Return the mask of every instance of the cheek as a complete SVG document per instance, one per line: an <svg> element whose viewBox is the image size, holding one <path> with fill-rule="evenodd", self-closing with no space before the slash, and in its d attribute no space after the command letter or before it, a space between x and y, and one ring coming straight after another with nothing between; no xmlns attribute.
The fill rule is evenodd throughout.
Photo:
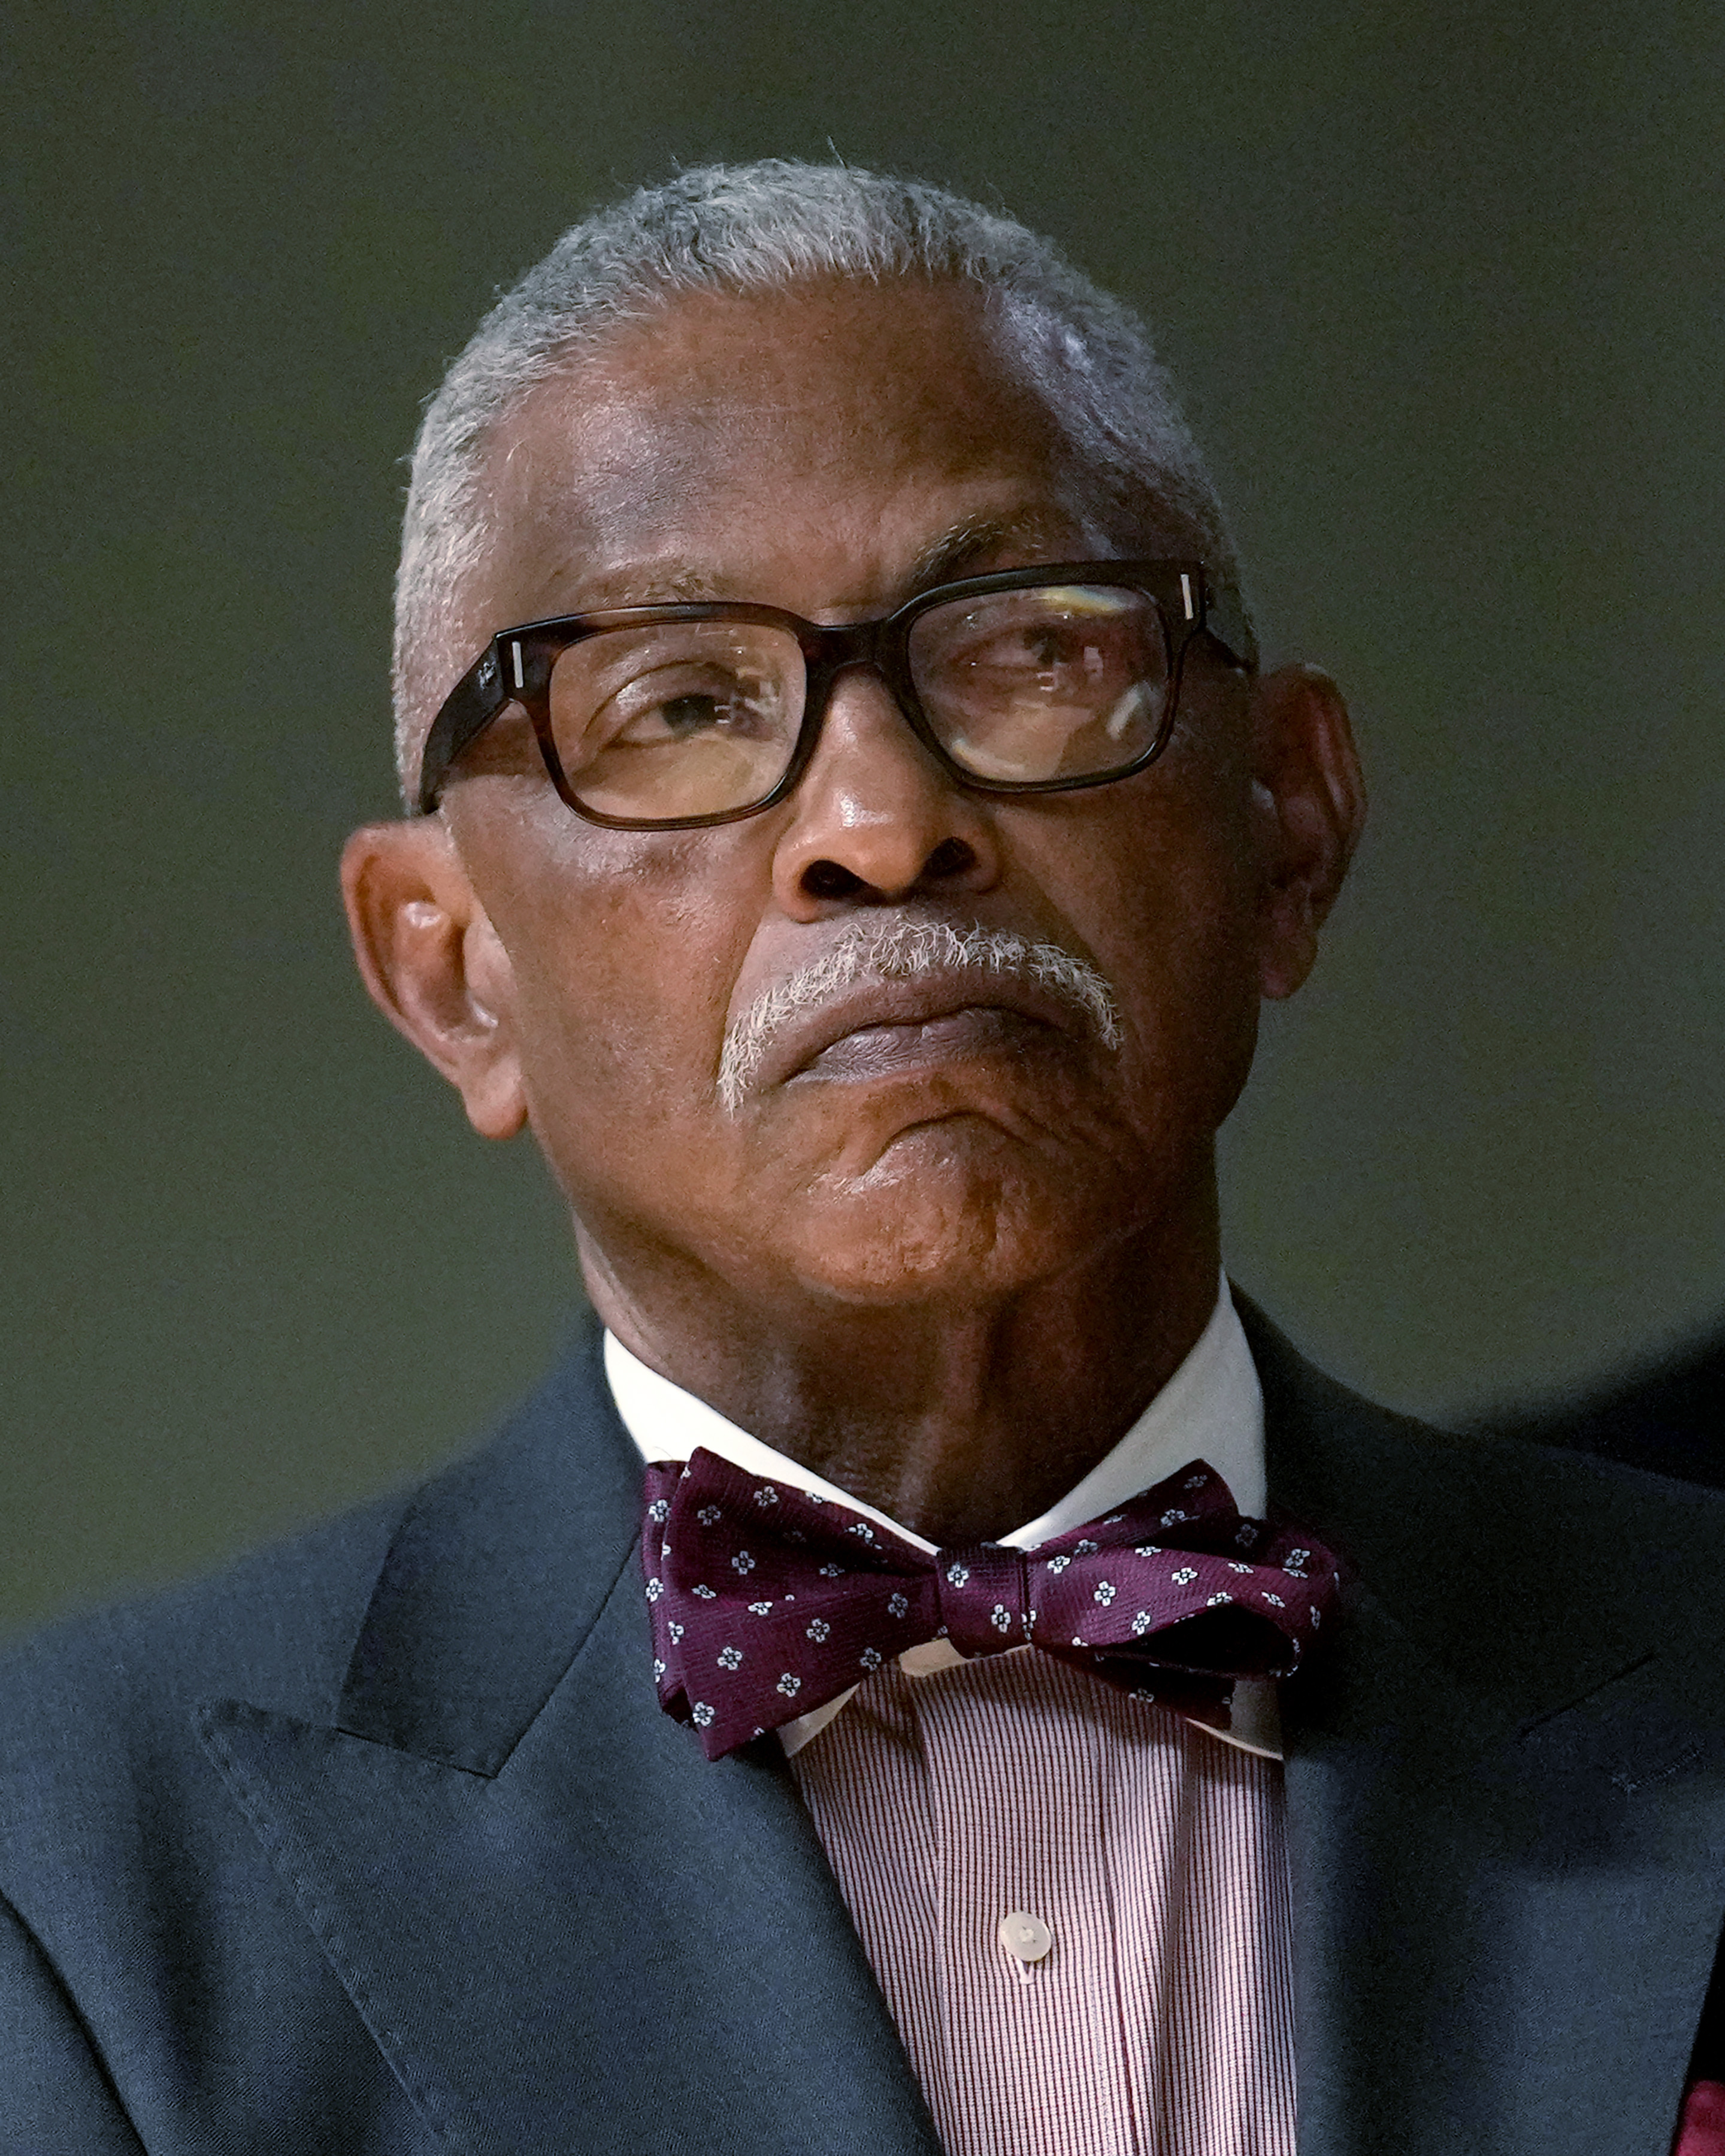
<svg viewBox="0 0 1725 2156"><path fill-rule="evenodd" d="M1194 1122L1219 1122L1244 1081L1255 1045L1258 1007L1258 942L1250 850L1226 824L1205 815L1167 829L1142 824L1127 844L1090 855L1098 866L1083 884L1080 929L1096 962L1119 994L1127 1040L1124 1065L1131 1084L1158 1122L1190 1112Z"/></svg>
<svg viewBox="0 0 1725 2156"><path fill-rule="evenodd" d="M701 1114L710 1107L731 988L747 945L746 911L732 892L718 888L710 834L684 834L650 839L578 824L572 817L536 850L516 848L512 859L535 861L536 872L500 874L480 889L512 966L515 1027L536 1125L542 1133L607 1131Z"/></svg>

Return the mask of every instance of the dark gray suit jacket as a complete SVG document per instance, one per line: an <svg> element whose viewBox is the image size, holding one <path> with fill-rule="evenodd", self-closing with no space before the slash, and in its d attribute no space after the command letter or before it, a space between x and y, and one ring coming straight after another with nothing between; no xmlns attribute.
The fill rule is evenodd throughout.
<svg viewBox="0 0 1725 2156"><path fill-rule="evenodd" d="M191 1589L48 1633L0 1665L0 2135L7 2156L232 2156L603 2151L609 2156L907 2156L934 2148L927 2116L805 1815L772 1742L715 1765L655 1706L636 1553L639 1471L591 1340L490 1448L429 1484ZM1666 2156L1725 1911L1725 1604L1717 1554L1723 1498L1563 1453L1440 1435L1374 1409L1322 1378L1249 1312L1266 1401L1271 1500L1345 1553L1355 1569L1333 1651L1286 1702L1304 2156Z"/></svg>

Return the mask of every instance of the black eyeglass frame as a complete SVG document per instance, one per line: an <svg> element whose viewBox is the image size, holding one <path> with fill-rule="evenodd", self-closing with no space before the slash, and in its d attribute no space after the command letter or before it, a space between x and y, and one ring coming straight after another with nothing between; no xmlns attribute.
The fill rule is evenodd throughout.
<svg viewBox="0 0 1725 2156"><path fill-rule="evenodd" d="M1172 729L1187 652L1196 636L1205 634L1221 647L1231 665L1250 674L1257 669L1256 642L1237 590L1213 582L1201 561L1065 562L1001 572L932 587L886 616L846 624L818 624L777 607L744 602L714 601L602 609L538 620L500 630L444 701L429 730L422 759L417 813L434 814L454 765L511 703L520 705L531 723L547 774L563 803L583 819L604 828L647 830L706 828L735 822L769 809L794 790L814 752L834 685L840 672L863 665L880 673L916 737L955 786L994 797L1054 793L1116 783L1147 767L1161 754ZM723 619L783 629L797 638L806 669L806 701L796 742L784 773L766 795L742 807L674 819L614 817L584 804L570 785L555 746L550 706L550 680L557 660L570 645L606 630ZM911 673L908 637L917 619L938 606L1018 589L1074 584L1135 590L1154 601L1167 644L1169 693L1156 738L1132 762L1117 769L1052 779L987 780L968 771L946 751L922 707Z"/></svg>

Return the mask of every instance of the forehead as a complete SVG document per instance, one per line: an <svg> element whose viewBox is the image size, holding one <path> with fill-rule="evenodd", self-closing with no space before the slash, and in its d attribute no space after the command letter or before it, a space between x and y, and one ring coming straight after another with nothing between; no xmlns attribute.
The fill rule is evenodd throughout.
<svg viewBox="0 0 1725 2156"><path fill-rule="evenodd" d="M1065 506L1068 451L1048 411L995 352L980 299L961 289L910 284L890 287L835 285L766 298L708 295L676 300L649 322L629 327L534 390L501 436L491 463L499 579L513 603L534 610L717 592L798 602L784 589L788 571L811 604L824 578L825 606L877 598L949 531L1022 531L1031 546L1071 524Z"/></svg>

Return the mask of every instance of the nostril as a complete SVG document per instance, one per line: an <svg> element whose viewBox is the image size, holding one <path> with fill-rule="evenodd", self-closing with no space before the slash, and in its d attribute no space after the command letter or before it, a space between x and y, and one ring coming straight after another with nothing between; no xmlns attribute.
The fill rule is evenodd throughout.
<svg viewBox="0 0 1725 2156"><path fill-rule="evenodd" d="M799 880L806 895L817 900L838 900L853 896L865 888L863 880L831 859L819 859L809 865Z"/></svg>
<svg viewBox="0 0 1725 2156"><path fill-rule="evenodd" d="M976 857L973 849L965 841L955 837L949 837L935 848L924 864L923 879L927 880L943 880L967 873L975 865Z"/></svg>

